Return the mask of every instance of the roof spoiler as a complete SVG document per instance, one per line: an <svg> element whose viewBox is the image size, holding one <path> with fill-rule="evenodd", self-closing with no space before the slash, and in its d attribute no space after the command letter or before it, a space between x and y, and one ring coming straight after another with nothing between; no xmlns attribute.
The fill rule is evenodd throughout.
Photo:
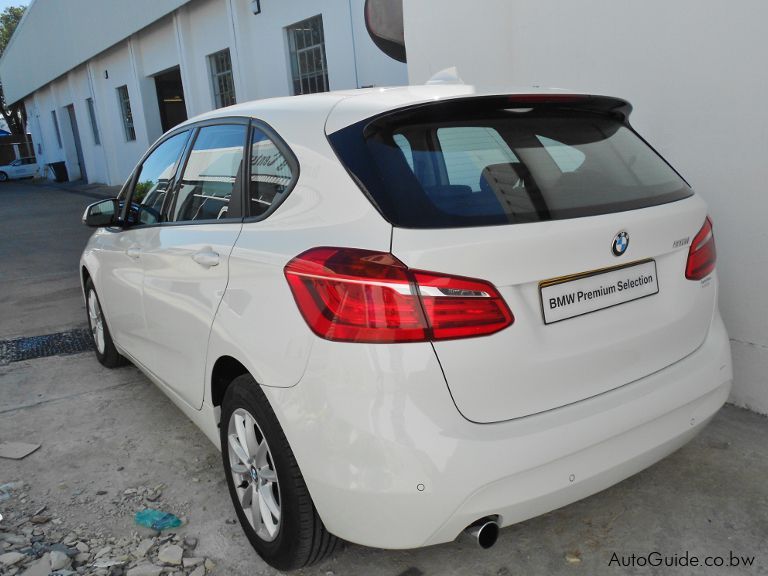
<svg viewBox="0 0 768 576"><path fill-rule="evenodd" d="M628 121L632 111L632 106L628 101L621 98L588 94L550 93L542 94L517 94L506 96L510 104L516 107L522 107L548 105L569 107L572 105L580 109L612 114L621 116L624 121Z"/></svg>
<svg viewBox="0 0 768 576"><path fill-rule="evenodd" d="M484 102L497 108L518 109L543 107L562 108L574 108L611 115L618 118L622 123L627 123L632 110L632 105L624 99L613 97L584 94L571 94L564 92L547 93L494 95L447 98L436 101L422 102L385 112L362 121L366 124L363 134L367 137L393 121L399 122L410 116L417 118L424 118L424 113L437 106L454 109L458 113L469 108L473 108Z"/></svg>

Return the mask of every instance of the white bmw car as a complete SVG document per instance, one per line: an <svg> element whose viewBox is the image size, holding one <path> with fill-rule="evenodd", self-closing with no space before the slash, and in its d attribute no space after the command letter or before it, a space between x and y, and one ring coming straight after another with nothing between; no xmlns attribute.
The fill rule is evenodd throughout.
<svg viewBox="0 0 768 576"><path fill-rule="evenodd" d="M705 202L629 124L630 104L617 98L546 91L488 94L469 86L425 86L338 92L246 103L196 117L163 136L145 155L117 199L95 203L84 214L84 223L97 227L81 258L83 287L98 360L111 368L129 359L150 377L222 450L222 460L234 506L247 537L266 562L282 570L306 566L330 554L340 540L395 550L448 542L467 530L485 547L492 545L500 528L555 509L615 484L676 450L701 430L727 399L732 379L728 337L718 310L715 242Z"/></svg>

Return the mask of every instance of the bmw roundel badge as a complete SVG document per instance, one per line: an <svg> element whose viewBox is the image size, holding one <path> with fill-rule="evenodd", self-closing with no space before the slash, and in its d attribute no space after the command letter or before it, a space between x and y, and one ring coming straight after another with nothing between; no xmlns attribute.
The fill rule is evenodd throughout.
<svg viewBox="0 0 768 576"><path fill-rule="evenodd" d="M619 256L623 255L626 251L629 245L629 234L625 231L620 231L615 237L612 244L612 251L615 256Z"/></svg>

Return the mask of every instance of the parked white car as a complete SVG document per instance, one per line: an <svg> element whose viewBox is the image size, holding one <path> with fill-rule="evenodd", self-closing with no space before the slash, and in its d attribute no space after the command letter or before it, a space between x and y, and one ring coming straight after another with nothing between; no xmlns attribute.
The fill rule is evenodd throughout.
<svg viewBox="0 0 768 576"><path fill-rule="evenodd" d="M729 341L718 310L714 236L704 200L629 125L630 104L617 98L542 91L500 94L446 85L338 92L247 103L198 116L166 134L146 154L116 200L95 203L84 213L85 224L98 227L83 252L80 273L99 362L113 368L127 359L139 366L222 450L223 465L238 518L255 549L272 566L286 570L308 565L330 554L340 539L379 548L413 548L451 541L467 529L484 548L494 544L499 528L550 511L613 485L673 452L700 431L727 399L732 379Z"/></svg>
<svg viewBox="0 0 768 576"><path fill-rule="evenodd" d="M6 181L10 179L30 178L37 175L39 167L35 158L33 157L26 157L14 160L10 164L0 166L0 181Z"/></svg>

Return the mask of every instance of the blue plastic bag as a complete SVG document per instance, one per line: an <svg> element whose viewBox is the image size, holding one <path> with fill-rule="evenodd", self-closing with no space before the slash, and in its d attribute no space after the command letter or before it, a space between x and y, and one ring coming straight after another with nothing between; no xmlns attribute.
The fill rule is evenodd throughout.
<svg viewBox="0 0 768 576"><path fill-rule="evenodd" d="M179 527L182 523L180 519L173 514L153 509L145 509L135 513L135 522L140 525L149 528L160 531L167 529Z"/></svg>

